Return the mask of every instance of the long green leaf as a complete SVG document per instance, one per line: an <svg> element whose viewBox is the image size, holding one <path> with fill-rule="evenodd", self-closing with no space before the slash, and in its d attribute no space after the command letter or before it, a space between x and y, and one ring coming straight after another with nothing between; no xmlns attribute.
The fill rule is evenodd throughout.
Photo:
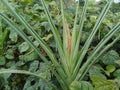
<svg viewBox="0 0 120 90"><path fill-rule="evenodd" d="M60 0L61 6L61 12L63 24L63 49L65 53L65 59L63 60L62 61L63 64L65 69L68 76L70 76L70 71L69 66L70 68L70 62L68 48L68 37L67 33L68 35L67 31L68 27L67 29L66 24L67 22L64 15L64 9L63 0Z"/></svg>
<svg viewBox="0 0 120 90"><path fill-rule="evenodd" d="M51 30L52 30L55 40L56 41L58 48L58 52L59 52L60 60L63 62L65 60L65 55L64 55L63 44L62 44L61 38L59 33L52 20L51 16L50 16L50 13L46 5L44 0L40 0L42 2L43 7L49 23L51 27ZM63 65L63 64L65 64L65 63L62 63L62 66L63 66L64 71L67 71L65 70L65 67L64 67L65 65ZM63 76L62 74L59 74ZM63 73L63 72L62 73ZM65 75L64 75L65 76ZM63 79L64 79L64 78Z"/></svg>
<svg viewBox="0 0 120 90"><path fill-rule="evenodd" d="M31 75L36 77L42 80L47 83L50 87L52 87L56 90L57 90L55 86L49 81L43 77L38 74L33 73L28 71L23 70L19 70L5 69L1 69L0 72L0 74L15 73L16 75L16 73L21 74Z"/></svg>
<svg viewBox="0 0 120 90"><path fill-rule="evenodd" d="M13 30L14 30L27 42L32 46L30 47L34 47L33 48L38 54L41 58L46 64L49 64L49 61L45 58L47 57L43 57L45 56L41 54L43 53L41 53L39 49L38 51L38 47L37 49L36 46L32 43L31 39L30 41L29 39L25 34L25 33L21 31L23 30L21 30L16 26L15 26L13 22L8 19L4 14L0 13L1 16L6 22L7 23L11 26ZM60 76L61 76L62 79L60 80L65 80L64 76L65 78L65 76L60 65L58 64L59 65L55 64L55 66L57 70L58 71Z"/></svg>
<svg viewBox="0 0 120 90"><path fill-rule="evenodd" d="M113 35L114 34L120 29L120 22L118 23L117 23L115 27L106 34L103 38L98 44L95 48L93 52L95 52L99 49L100 50L105 44Z"/></svg>
<svg viewBox="0 0 120 90"><path fill-rule="evenodd" d="M56 90L57 90L55 86L49 81L43 77L38 74L33 73L25 70L19 70L5 69L1 69L0 72L0 74L15 73L16 75L16 73L21 74L31 75L36 77L42 80L47 83L50 87L52 87Z"/></svg>
<svg viewBox="0 0 120 90"><path fill-rule="evenodd" d="M38 39L38 41L41 46L46 52L50 58L52 62L53 62L56 67L61 67L60 72L65 78L65 74L63 70L62 69L62 68L58 63L53 53L46 43L42 40L40 36L34 31L36 30L33 30L33 29L27 21L21 16L16 13L13 7L9 4L7 0L2 0L2 2L7 6L5 7L9 7L8 8L13 15L14 13L14 15L16 18L17 19L23 24L26 28L33 36L37 41Z"/></svg>
<svg viewBox="0 0 120 90"><path fill-rule="evenodd" d="M77 32L78 34L76 43L74 52L73 57L74 58L78 55L79 45L82 32L84 21L85 21L86 13L88 5L88 0L85 0L85 5L84 5L82 13L79 24L79 31ZM74 36L73 37L74 39Z"/></svg>
<svg viewBox="0 0 120 90"><path fill-rule="evenodd" d="M42 47L43 45L43 48L46 52L50 58L52 62L53 62L55 66L61 68L60 70L59 68L60 72L59 73L63 75L65 78L65 74L63 70L62 69L62 68L58 63L53 53L47 45L40 37L38 38L36 37L39 42ZM26 22L26 24L28 24L28 26L32 29L28 23L27 23L22 16L20 17L22 18L24 22ZM34 30L32 30L32 31L33 31Z"/></svg>
<svg viewBox="0 0 120 90"><path fill-rule="evenodd" d="M83 78L90 68L94 63L99 61L98 57L99 58L101 58L99 57L105 53L103 52L105 52L111 47L120 39L120 35L118 36L109 44L103 49L102 48L102 52L101 50L100 52L92 61L87 67L84 71L84 72L81 76L79 80L82 80Z"/></svg>
<svg viewBox="0 0 120 90"><path fill-rule="evenodd" d="M51 29L53 33L54 37L58 47L58 51L61 59L64 60L64 54L62 42L60 36L60 35L57 29L54 24L50 15L50 13L46 5L44 0L39 0L41 1L46 15L48 19L49 23L51 27Z"/></svg>
<svg viewBox="0 0 120 90"><path fill-rule="evenodd" d="M76 31L77 27L77 20L78 16L79 8L80 1L78 1L76 8L76 12L75 16L73 29L72 32L72 51L71 52L73 52L76 44L76 39L77 35L76 37L77 32L76 34L77 29ZM72 54L73 54L74 53L72 53Z"/></svg>
<svg viewBox="0 0 120 90"><path fill-rule="evenodd" d="M56 77L56 78L60 84L63 90L69 90L68 87L69 85L66 80L67 79L61 80L61 76L56 73L54 73Z"/></svg>
<svg viewBox="0 0 120 90"><path fill-rule="evenodd" d="M85 5L84 5L82 13L79 24L79 31L76 30L77 24L76 26L77 22L77 16L79 5L80 2L78 2L76 14L74 25L73 31L72 34L72 44L73 42L72 47L72 55L71 53L72 57L72 62L71 60L72 64L71 65L72 69L76 66L77 58L78 53L79 49L79 45L82 32L84 21L85 21L86 13L88 5L88 0L85 0ZM77 31L77 32L76 33L76 31ZM72 70L72 71L73 71L74 70Z"/></svg>
<svg viewBox="0 0 120 90"><path fill-rule="evenodd" d="M22 16L18 15L14 9L10 4L10 2L9 4L7 0L2 0L2 1L9 10L16 18L17 19L25 26L29 33L30 32L33 36L37 41L38 41L41 46L46 52L52 61L55 62L55 57L53 53L46 43L42 40L42 39L35 31L34 29L33 31L33 28L31 26Z"/></svg>
<svg viewBox="0 0 120 90"><path fill-rule="evenodd" d="M96 47L95 50L94 49L92 54L85 63L84 65L83 63L83 65L79 71L79 73L77 77L80 77L80 72L81 74L85 71L83 70L87 70L86 69L91 62L91 61L95 56L96 58L96 55L102 48L113 35L120 29L120 23L119 23L111 30L109 30L111 31L107 34L105 36L101 41Z"/></svg>
<svg viewBox="0 0 120 90"><path fill-rule="evenodd" d="M109 0L111 1L107 3L100 15L94 27L93 28L93 29L90 35L84 45L81 51L80 52L82 53L79 58L79 64L81 64L81 62L83 59L87 51L87 50L89 47L95 35L98 30L98 29L102 22L105 17L105 16L111 5L113 1L114 0Z"/></svg>
<svg viewBox="0 0 120 90"><path fill-rule="evenodd" d="M82 49L79 53L78 63L77 61L76 65L77 64L75 68L73 73L73 77L76 77L78 71L82 61L91 43L95 35L98 30L99 26L101 25L102 21L104 18L111 5L113 1L114 0L110 0L110 2L107 2L106 6L105 6L100 15L94 27L93 28L93 29L87 40L84 45Z"/></svg>
<svg viewBox="0 0 120 90"><path fill-rule="evenodd" d="M31 75L39 78L46 82L50 82L48 81L39 75L28 71L22 70L18 70L6 69L1 69L0 71L0 75L1 74L14 73L24 74L29 75Z"/></svg>
<svg viewBox="0 0 120 90"><path fill-rule="evenodd" d="M39 51L30 39L29 41L29 39L22 30L21 30L16 26L15 25L11 20L10 22L10 18L9 20L3 13L0 13L0 14L2 18L3 19L7 22L6 23L10 25L12 29L16 31L24 40L28 42L31 46L38 54L41 58L41 59L47 63L48 63L48 59L47 61L46 57L44 57L40 51L40 49Z"/></svg>
<svg viewBox="0 0 120 90"><path fill-rule="evenodd" d="M78 1L76 8L76 12L75 16L73 29L72 32L72 44L71 49L70 60L70 64L71 68L70 69L72 73L73 71L74 68L73 68L75 65L76 60L73 56L75 49L77 37L76 39L77 35L76 30L77 32L76 28L77 30L77 20L78 16L79 8L80 1Z"/></svg>
<svg viewBox="0 0 120 90"><path fill-rule="evenodd" d="M10 4L6 1L4 1L4 4L8 6L9 9L15 16L26 28L38 41L43 49L44 49L50 58L51 60L54 64L57 69L57 70L59 74L62 78L63 81L66 76L62 67L58 64L57 60L56 60L54 55L50 49L47 45L39 36L35 31L35 30L32 29L32 28L26 21L23 17L19 15L15 12L14 8L12 8Z"/></svg>

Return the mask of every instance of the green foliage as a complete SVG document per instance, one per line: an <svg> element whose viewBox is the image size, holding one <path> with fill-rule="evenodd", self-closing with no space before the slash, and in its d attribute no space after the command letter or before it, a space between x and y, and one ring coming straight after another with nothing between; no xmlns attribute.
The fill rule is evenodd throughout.
<svg viewBox="0 0 120 90"><path fill-rule="evenodd" d="M10 41L17 42L18 38L18 34L15 32L13 31L15 30L10 30L10 33L9 38L12 40Z"/></svg>
<svg viewBox="0 0 120 90"><path fill-rule="evenodd" d="M1 56L4 52L4 48L5 42L8 36L9 31L6 29L7 30L3 30L1 24L0 26L0 54ZM0 22L2 22L1 20Z"/></svg>
<svg viewBox="0 0 120 90"><path fill-rule="evenodd" d="M111 73L116 69L114 65L108 65L107 67L106 65L106 70L105 72L109 77Z"/></svg>
<svg viewBox="0 0 120 90"><path fill-rule="evenodd" d="M5 56L7 59L14 59L14 54L12 49L8 49Z"/></svg>
<svg viewBox="0 0 120 90"><path fill-rule="evenodd" d="M115 65L118 60L120 59L119 55L116 51L112 50L110 51L105 54L104 55L101 60L102 60L102 62L106 65L110 65L108 64Z"/></svg>
<svg viewBox="0 0 120 90"><path fill-rule="evenodd" d="M23 42L21 45L20 44L18 48L20 53L26 52L29 48L29 44L27 42Z"/></svg>
<svg viewBox="0 0 120 90"><path fill-rule="evenodd" d="M0 65L6 65L4 66L11 69L1 69L0 72L4 82L5 86L3 85L5 90L10 90L11 87L15 90L19 90L22 85L23 90L83 90L102 90L108 90L119 89L119 69L117 69L119 65L119 53L113 49L109 51L110 47L118 41L120 37L119 32L120 27L119 18L119 12L113 12L111 8L113 0L109 2L92 3L88 0L82 3L82 7L80 2L76 3L71 0L63 0L56 1L44 0L37 1L32 0L14 1L9 2L6 0L1 0L4 5L8 11L0 12L0 16L5 23L5 25L8 24L7 29L11 30L10 31L8 43L7 50L3 56L1 57L1 61ZM19 76L11 73L15 73L31 75L32 76L25 76L23 75ZM114 80L110 80L106 78L115 78ZM7 77L4 73L10 73ZM24 41L18 36L20 36L26 41ZM72 1L72 4L69 8L69 5ZM23 81L19 79L24 77ZM12 80L12 84L8 83ZM100 64L98 63L100 59ZM43 60L44 62L40 61Z"/></svg>
<svg viewBox="0 0 120 90"><path fill-rule="evenodd" d="M70 86L70 90L93 90L93 86L88 82L87 81L83 81L77 82L79 81L75 81L73 82L72 82Z"/></svg>
<svg viewBox="0 0 120 90"><path fill-rule="evenodd" d="M43 90L52 90L52 87L49 87L49 85L41 80L41 79L34 78L31 76L29 77L28 77L24 86L23 90L34 90L35 89L40 90L38 89ZM37 61L33 61L35 62L31 63L29 70L31 72L33 72L40 75L41 76L46 79L49 80L51 79L50 70L49 66L46 66L45 63L40 63L40 68L39 65L39 62ZM37 68L39 67L39 69Z"/></svg>
<svg viewBox="0 0 120 90"><path fill-rule="evenodd" d="M4 47L6 40L8 36L9 30L7 28L3 28L3 24L4 25L2 22L4 21L0 18L0 56L3 55L4 51ZM5 10L3 7L3 5L0 0L0 8L3 9L3 10L0 10L0 12L4 12L2 11Z"/></svg>
<svg viewBox="0 0 120 90"><path fill-rule="evenodd" d="M107 80L103 78L97 76L93 76L95 77L92 77L92 81L94 86L95 86L94 90L119 90L119 86L115 83L118 83L113 80Z"/></svg>
<svg viewBox="0 0 120 90"><path fill-rule="evenodd" d="M113 75L116 77L120 77L120 69L119 69L115 71Z"/></svg>
<svg viewBox="0 0 120 90"><path fill-rule="evenodd" d="M19 60L22 60L26 62L31 61L32 61L38 58L38 54L32 50L27 53L23 55L21 55L19 56Z"/></svg>
<svg viewBox="0 0 120 90"><path fill-rule="evenodd" d="M102 70L104 69L99 65L95 65L97 66L93 65L89 71L90 79L94 76L97 75L98 76L106 79L106 76L104 75Z"/></svg>
<svg viewBox="0 0 120 90"><path fill-rule="evenodd" d="M6 61L5 57L4 56L0 56L0 65L4 65Z"/></svg>

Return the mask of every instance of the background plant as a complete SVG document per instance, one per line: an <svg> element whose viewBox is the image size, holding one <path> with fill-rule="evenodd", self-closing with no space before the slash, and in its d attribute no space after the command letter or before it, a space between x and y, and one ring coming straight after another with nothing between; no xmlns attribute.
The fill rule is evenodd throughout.
<svg viewBox="0 0 120 90"><path fill-rule="evenodd" d="M70 87L71 89L75 88L75 86L74 85L78 84L79 85L79 88L81 88L80 85L83 83L83 85L85 84L85 85L88 84L88 87L90 84L88 84L88 82L84 82L84 81L80 83L76 81L74 83L72 83ZM29 47L25 43L23 43L23 47L24 47L24 45L26 45L26 47ZM23 49L21 49L21 51L20 51L22 53L22 52L25 52L23 51L24 50L24 48ZM68 73L68 75L70 75L69 72L66 70L66 73ZM68 29L68 27L66 27L68 25L64 26L64 28L67 28ZM110 44L110 46L115 42L113 41L113 43ZM67 69L68 67L63 69ZM66 47L66 44L64 44L65 46ZM66 88L63 86L63 88ZM57 58L59 58L59 56ZM29 58L28 60L30 60ZM65 59L66 61L67 59ZM69 82L67 82L69 84ZM64 17L63 17L64 20ZM72 26L71 29L72 29ZM61 29L61 28L58 28ZM117 39L114 39L117 40ZM69 51L69 48L68 51ZM87 48L86 51L87 51ZM102 53L102 50L101 53ZM45 52L48 53L48 52ZM69 56L67 57L68 58ZM57 79L60 80L60 79ZM68 35L69 36L69 34ZM76 60L78 60L76 59ZM62 74L63 75L63 73ZM69 86L68 87L69 88ZM63 16L63 15L62 15ZM65 24L64 24L65 25ZM119 25L119 24L118 25ZM65 30L64 30L65 31ZM29 34L29 33L28 33ZM65 42L64 42L65 43ZM22 45L21 46L22 46ZM79 47L79 46L78 46ZM21 48L21 47L20 47ZM43 49L44 49L44 48ZM66 48L65 49L66 49ZM107 48L106 48L107 49ZM77 50L77 49L76 49ZM67 50L66 50L67 51ZM66 54L67 54L67 53ZM49 54L48 54L49 55ZM98 55L99 56L99 55ZM63 57L62 57L63 58ZM64 61L64 60L63 60ZM61 61L60 62L61 62ZM73 77L74 78L74 77ZM68 79L69 79L69 78ZM69 81L69 80L68 80ZM71 80L72 81L72 80ZM62 82L61 82L62 83ZM62 85L61 85L62 86Z"/></svg>

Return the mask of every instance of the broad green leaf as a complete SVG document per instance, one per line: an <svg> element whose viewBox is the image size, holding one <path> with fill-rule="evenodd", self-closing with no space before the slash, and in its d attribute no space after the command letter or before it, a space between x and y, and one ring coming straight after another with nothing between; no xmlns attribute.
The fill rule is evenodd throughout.
<svg viewBox="0 0 120 90"><path fill-rule="evenodd" d="M40 46L39 45L38 41L35 41L33 42L36 47Z"/></svg>
<svg viewBox="0 0 120 90"><path fill-rule="evenodd" d="M48 34L48 35L42 38L43 39L46 41L48 41L53 35L52 34Z"/></svg>
<svg viewBox="0 0 120 90"><path fill-rule="evenodd" d="M20 0L21 3L26 4L31 4L35 1L33 0Z"/></svg>
<svg viewBox="0 0 120 90"><path fill-rule="evenodd" d="M22 90L31 90L36 89L39 90L37 89L44 90L51 90L51 86L50 88L47 83L44 82L40 79L34 78L30 76L31 77L28 77L24 86L24 89ZM38 63L40 62L36 60L34 61L30 64L29 71L32 72L33 72L39 75L47 80L50 80L51 77L48 75L50 75L50 71L49 73L48 71L44 69L44 71L43 71L40 69L46 68L48 67L44 64L46 63ZM42 73L47 73L45 74L47 75L43 74L45 75L43 77ZM34 84L31 83L34 82Z"/></svg>
<svg viewBox="0 0 120 90"><path fill-rule="evenodd" d="M116 69L114 65L108 65L106 68L107 71L111 73L112 72Z"/></svg>
<svg viewBox="0 0 120 90"><path fill-rule="evenodd" d="M120 69L118 69L113 73L114 77L120 77Z"/></svg>
<svg viewBox="0 0 120 90"><path fill-rule="evenodd" d="M91 22L94 22L95 24L97 17L98 16L93 15L91 16L90 17Z"/></svg>
<svg viewBox="0 0 120 90"><path fill-rule="evenodd" d="M113 25L110 20L106 19L103 21L103 24L105 24L111 28L113 27Z"/></svg>
<svg viewBox="0 0 120 90"><path fill-rule="evenodd" d="M117 86L116 83L113 81L115 80L107 80L98 76L94 76L93 78L92 76L92 81L94 86L95 86L94 90L119 90L118 84Z"/></svg>
<svg viewBox="0 0 120 90"><path fill-rule="evenodd" d="M10 30L10 33L9 38L12 40L10 41L17 42L18 38L18 34L13 30Z"/></svg>
<svg viewBox="0 0 120 90"><path fill-rule="evenodd" d="M43 10L43 7L38 5L39 4L35 4L33 7L33 10Z"/></svg>
<svg viewBox="0 0 120 90"><path fill-rule="evenodd" d="M120 77L116 77L118 78L115 78L115 81L118 85L120 88Z"/></svg>
<svg viewBox="0 0 120 90"><path fill-rule="evenodd" d="M112 50L111 50L108 52L101 58L103 63L106 65L112 64L110 65L116 65L116 60L117 62L120 58L119 55L116 51Z"/></svg>
<svg viewBox="0 0 120 90"><path fill-rule="evenodd" d="M47 83L43 82L42 80L31 77L28 77L25 83L23 90L52 90L51 87L49 87ZM34 84L31 83L34 82Z"/></svg>
<svg viewBox="0 0 120 90"><path fill-rule="evenodd" d="M93 87L89 82L85 81L79 81L81 82L77 81L73 81L70 86L70 90L93 90Z"/></svg>
<svg viewBox="0 0 120 90"><path fill-rule="evenodd" d="M10 61L6 63L6 68L16 67L15 66L15 61Z"/></svg>
<svg viewBox="0 0 120 90"><path fill-rule="evenodd" d="M43 22L42 21L41 26L44 26L45 30L50 31L51 27L50 28L49 22Z"/></svg>
<svg viewBox="0 0 120 90"><path fill-rule="evenodd" d="M114 65L107 65L106 68L107 69L103 71L106 73L109 77L111 73L116 69Z"/></svg>
<svg viewBox="0 0 120 90"><path fill-rule="evenodd" d="M14 59L14 54L12 49L8 49L5 56L7 59Z"/></svg>
<svg viewBox="0 0 120 90"><path fill-rule="evenodd" d="M81 42L79 43L84 44L87 39L89 35L89 33L84 31L82 31L82 33Z"/></svg>
<svg viewBox="0 0 120 90"><path fill-rule="evenodd" d="M95 1L97 0L88 0L89 4L93 6L95 6L97 2Z"/></svg>
<svg viewBox="0 0 120 90"><path fill-rule="evenodd" d="M0 56L0 65L4 65L6 62L6 60L4 56Z"/></svg>
<svg viewBox="0 0 120 90"><path fill-rule="evenodd" d="M38 54L33 50L32 50L27 53L23 55L21 55L20 54L19 59L26 62L36 60L34 59L38 59Z"/></svg>
<svg viewBox="0 0 120 90"><path fill-rule="evenodd" d="M117 64L120 66L120 60L117 60L116 63Z"/></svg>
<svg viewBox="0 0 120 90"><path fill-rule="evenodd" d="M26 42L22 42L24 43L20 44L18 48L20 53L26 52L29 48L29 44Z"/></svg>
<svg viewBox="0 0 120 90"><path fill-rule="evenodd" d="M80 90L81 88L81 83L77 81L73 81L70 86L70 90Z"/></svg>
<svg viewBox="0 0 120 90"><path fill-rule="evenodd" d="M106 79L106 76L102 73L102 69L104 69L99 65L94 65L90 68L89 72L90 78L91 80L93 76L98 76L102 78Z"/></svg>
<svg viewBox="0 0 120 90"><path fill-rule="evenodd" d="M51 78L51 69L52 69L49 65L45 65L47 64L41 62L40 65L40 75L44 77L42 78L47 78L45 79L50 80Z"/></svg>
<svg viewBox="0 0 120 90"><path fill-rule="evenodd" d="M36 72L36 70L37 70L39 66L37 65L39 65L39 61L36 60L34 61L30 64L29 71L32 72Z"/></svg>

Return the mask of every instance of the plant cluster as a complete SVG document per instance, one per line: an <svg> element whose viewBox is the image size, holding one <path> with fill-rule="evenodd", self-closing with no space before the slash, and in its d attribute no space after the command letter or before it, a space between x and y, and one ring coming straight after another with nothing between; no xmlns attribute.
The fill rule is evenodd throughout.
<svg viewBox="0 0 120 90"><path fill-rule="evenodd" d="M119 68L120 64L119 49L119 44L119 40L120 36L119 32L120 26L120 14L119 10L115 11L113 7L117 6L113 4L113 0L103 1L98 3L87 0L83 2L75 2L71 0L67 4L65 0L52 0L54 1L46 0L28 0L22 1L20 0L16 1L12 0L8 2L7 0L0 0L1 4L0 14L1 18L0 31L0 40L3 42L0 42L0 63L1 67L0 72L0 77L1 89L10 90L119 90L120 86L120 72ZM68 5L72 2L71 6ZM21 85L23 87L20 89Z"/></svg>

